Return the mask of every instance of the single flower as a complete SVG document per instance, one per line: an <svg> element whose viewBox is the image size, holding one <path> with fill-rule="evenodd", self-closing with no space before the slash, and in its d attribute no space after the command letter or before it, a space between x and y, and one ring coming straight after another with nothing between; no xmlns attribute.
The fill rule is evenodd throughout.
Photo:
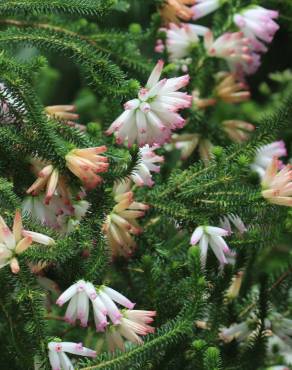
<svg viewBox="0 0 292 370"><path fill-rule="evenodd" d="M199 241L199 246L201 254L201 261L203 266L205 266L207 257L208 248L209 244L221 265L222 264L227 264L228 262L226 256L230 254L231 252L227 244L223 238L223 236L228 236L228 231L224 229L218 227L208 226L200 226L196 228L191 237L191 244L196 246Z"/></svg>

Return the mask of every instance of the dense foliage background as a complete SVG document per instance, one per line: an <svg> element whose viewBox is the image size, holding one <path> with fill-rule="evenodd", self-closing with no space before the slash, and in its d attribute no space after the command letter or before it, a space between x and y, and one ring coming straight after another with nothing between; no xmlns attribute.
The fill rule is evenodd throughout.
<svg viewBox="0 0 292 370"><path fill-rule="evenodd" d="M156 62L162 57L166 62L162 75L169 78L184 75L164 54L154 52L156 40L161 37L162 20L158 11L164 1L119 0L47 1L8 1L0 3L0 80L6 88L0 90L1 104L7 103L12 121L7 122L2 104L0 124L0 214L11 228L16 209L23 209L27 190L36 178L31 169L31 159L35 157L54 164L66 177L75 201L82 184L66 167L65 155L72 149L106 145L110 169L101 175L104 181L94 189L87 192L86 199L91 205L84 218L76 223L71 233L60 233L40 223L29 214L22 215L25 229L41 232L55 239L55 245L48 247L35 245L19 256L20 272L14 275L7 266L0 269L0 350L3 369L50 369L47 346L50 341L72 341L96 350L97 358L74 361L74 367L80 369L204 369L252 370L292 366L291 244L292 214L289 208L271 204L261 197L260 179L250 168L259 147L277 140L284 140L288 152L284 162L290 162L292 137L292 5L290 0L266 0L258 1L230 0L214 13L195 22L209 27L217 36L228 30L235 30L229 21L232 13L252 3L280 11L277 22L280 26L256 74L246 77L252 98L239 104L218 103L215 107L200 110L194 105L182 113L189 123L177 133L198 133L213 143L212 157L206 166L196 149L186 160L181 160L180 151L168 143L155 151L165 157L159 174L153 174L155 185L151 188L134 186L135 199L151 207L139 221L144 232L134 237L138 245L129 258L114 258L102 226L115 205L112 192L116 183L129 177L140 163L139 147L116 144L114 137L105 135L105 131L121 113L125 102L135 98L140 87L144 85ZM88 327L72 326L63 320L65 310L54 303L60 294L79 279L114 288L136 303L137 309L157 311L155 321L156 333L147 335L141 347L127 341L125 352L109 353L105 333L96 333L91 315ZM189 246L191 235L198 225L219 226L220 218L231 213L240 216L248 230L243 234L235 232L225 241L237 255L234 264L220 266L213 253L209 251L206 267L202 267L198 248ZM193 60L188 72L192 78L186 91L199 90L202 98L211 97L215 83L215 72L228 69L222 60L204 57L202 42L191 51ZM233 143L222 130L221 121L235 119L251 122L256 128L246 143ZM86 130L67 126L60 118L44 115L44 106L74 104L80 117L78 123L86 126ZM248 323L249 335L241 341L236 338L225 342L219 334L234 323ZM240 291L230 298L227 292L240 271ZM285 337L284 343L270 341L281 332Z"/></svg>

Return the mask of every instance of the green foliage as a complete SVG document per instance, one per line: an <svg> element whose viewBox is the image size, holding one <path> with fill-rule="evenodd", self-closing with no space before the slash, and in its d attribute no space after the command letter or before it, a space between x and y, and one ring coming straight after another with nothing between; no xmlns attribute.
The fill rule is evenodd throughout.
<svg viewBox="0 0 292 370"><path fill-rule="evenodd" d="M159 55L153 53L156 37L162 38L161 19L155 9L163 5L164 1L112 0L7 0L0 3L0 214L11 228L15 211L22 208L27 196L27 190L35 180L39 170L32 170L32 162L37 159L58 169L70 188L71 206L78 204L84 190L81 181L67 169L65 157L71 149L106 145L109 170L101 174L102 182L94 189L86 190L86 199L91 206L81 220L67 210L66 219L72 225L72 233L57 230L29 215L23 215L23 228L48 235L56 241L53 245L46 246L35 243L19 256L20 272L13 275L8 265L0 267L0 336L1 365L8 370L49 369L47 344L53 340L83 342L85 346L97 349L98 357L77 359L73 365L80 370L102 369L203 370L255 370L278 364L278 358L271 354L266 327L275 311L286 317L290 316L292 256L291 249L292 214L283 207L270 204L262 197L260 181L250 168L259 147L281 138L285 139L290 154L291 150L292 82L291 71L286 64L277 64L279 57L273 49L263 56L264 64L258 76L248 79L255 99L234 106L223 102L200 110L195 104L183 113L188 123L178 134L198 134L200 139L209 140L213 145L210 162L201 161L196 149L184 162L171 142L155 151L166 158L160 174L153 174L154 188L133 186L135 201L148 204L150 208L139 221L144 233L133 236L138 245L130 259L112 258L110 244L104 233L104 222L115 206L113 191L116 184L128 180L142 163L141 153L135 144L131 149L116 145L112 136L108 137L103 133L122 111L121 103L136 97L139 89L144 85ZM54 304L58 294L80 279L113 287L137 303L137 309L158 311L154 324L156 332L145 337L143 346L126 343L126 351L109 353L106 348L104 333L96 333L91 314L88 329L70 325L63 320L64 309ZM190 236L198 225L219 226L222 216L238 214L248 228L244 234L235 231L227 238L234 262L220 267L212 251L208 251L206 266L202 266L199 246L190 246ZM198 89L202 98L214 98L215 72L227 70L225 61L208 57L201 41L191 52L192 61L188 71L192 80L186 89L189 94ZM252 2L241 0L226 1L218 11L201 22L211 27L216 38L226 31L235 31L233 15ZM221 122L228 119L239 119L251 122L256 128L247 142L234 144L223 130ZM71 104L77 107L83 127L57 116L48 116L45 110L47 104ZM281 9L280 23L284 30L292 31L289 22L292 18L290 1L264 0L251 3ZM241 341L237 337L224 342L221 329L245 322L252 322L251 334ZM162 77L174 77L182 73L174 61L165 65ZM240 288L231 300L228 292L238 272L243 272ZM44 217L41 202L33 208L40 218ZM52 211L61 218L60 208Z"/></svg>

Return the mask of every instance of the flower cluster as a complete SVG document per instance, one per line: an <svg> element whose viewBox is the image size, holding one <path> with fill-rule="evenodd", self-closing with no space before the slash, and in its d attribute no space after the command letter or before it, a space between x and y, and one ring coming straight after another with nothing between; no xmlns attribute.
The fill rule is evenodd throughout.
<svg viewBox="0 0 292 370"><path fill-rule="evenodd" d="M121 184L117 186L114 199L117 204L114 207L111 213L107 217L103 226L103 230L105 234L112 253L113 257L120 256L129 257L132 253L136 245L135 241L132 236L140 234L143 231L135 219L145 216L145 211L149 209L148 205L134 201L133 197L134 195L132 191L128 191L129 187L125 184Z"/></svg>
<svg viewBox="0 0 292 370"><path fill-rule="evenodd" d="M164 162L164 157L156 155L157 154L153 151L158 148L157 146L149 147L149 145L145 145L145 146L139 149L140 161L130 176L133 182L138 186L143 186L145 185L150 187L154 185L154 181L152 180L152 176L151 171L156 173L160 172L160 167L156 164Z"/></svg>
<svg viewBox="0 0 292 370"><path fill-rule="evenodd" d="M127 141L130 148L136 141L139 146L158 144L163 144L169 140L172 131L185 125L185 120L176 112L181 109L188 108L191 104L191 97L187 93L177 92L180 89L188 84L190 76L186 75L181 77L168 79L163 79L159 81L162 71L164 65L163 61L159 61L152 72L148 80L145 88L140 89L137 100L136 98L125 103L124 107L125 111L113 122L107 131L108 135L115 133L116 137L117 143L121 144Z"/></svg>
<svg viewBox="0 0 292 370"><path fill-rule="evenodd" d="M149 325L153 320L152 317L156 315L156 311L133 310L135 304L120 293L113 289L106 286L101 286L96 289L92 283L81 280L71 286L59 296L56 303L61 306L69 301L65 316L65 320L73 325L77 319L80 320L81 325L85 327L88 325L89 312L91 303L93 311L95 326L97 332L104 332L107 327L106 333L110 349L117 347L123 350L124 348L122 337L134 343L139 344L143 343L142 339L139 337L154 332L154 328ZM128 309L120 311L116 303ZM109 317L112 324L107 321Z"/></svg>
<svg viewBox="0 0 292 370"><path fill-rule="evenodd" d="M292 207L292 166L290 165L284 166L278 173L278 169L280 165L279 160L275 156L267 169L261 183L262 187L262 195L268 202L279 205Z"/></svg>
<svg viewBox="0 0 292 370"><path fill-rule="evenodd" d="M97 174L108 171L108 158L101 155L103 153L107 150L106 146L99 146L101 147L96 147L81 149L74 149L69 152L65 157L67 167L74 175L78 177L87 189L92 189L102 182L102 178Z"/></svg>

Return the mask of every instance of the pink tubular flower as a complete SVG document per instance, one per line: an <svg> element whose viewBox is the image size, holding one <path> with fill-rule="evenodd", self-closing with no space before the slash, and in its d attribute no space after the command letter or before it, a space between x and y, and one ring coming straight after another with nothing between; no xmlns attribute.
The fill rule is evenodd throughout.
<svg viewBox="0 0 292 370"><path fill-rule="evenodd" d="M136 185L141 186L145 185L151 187L154 183L152 177L151 172L156 172L156 173L160 172L160 167L155 163L160 163L164 162L164 157L156 155L154 151L158 146L149 147L149 145L145 145L145 146L139 149L141 159L139 163L135 168L131 176L131 180L132 179Z"/></svg>
<svg viewBox="0 0 292 370"><path fill-rule="evenodd" d="M196 2L195 4L192 8L193 14L194 14L192 18L194 20L196 20L205 16L213 12L219 8L224 2L224 0L196 0Z"/></svg>
<svg viewBox="0 0 292 370"><path fill-rule="evenodd" d="M60 120L61 120L67 125L71 127L73 127L81 131L85 131L86 130L86 126L77 123L74 121L79 119L79 114L76 113L76 107L73 105L56 105L54 106L49 106L45 107L45 111L47 114L48 118L54 118Z"/></svg>
<svg viewBox="0 0 292 370"><path fill-rule="evenodd" d="M254 161L251 165L251 169L257 172L261 179L264 175L267 168L271 163L272 162L274 157L280 158L279 157L287 156L287 152L284 141L280 140L260 147L258 148ZM278 160L279 168L281 168L283 162L279 161Z"/></svg>
<svg viewBox="0 0 292 370"><path fill-rule="evenodd" d="M65 321L75 325L76 319L80 320L81 326L86 327L88 323L89 311L89 303L91 300L94 315L94 319L96 327L96 331L103 331L108 324L107 317L108 316L114 324L119 324L122 316L120 311L114 302L115 302L129 309L133 308L135 304L118 292L111 288L104 286L100 286L97 290L92 283L81 280L72 285L60 295L56 302L60 306L64 305L66 302L70 301L65 314Z"/></svg>
<svg viewBox="0 0 292 370"><path fill-rule="evenodd" d="M267 168L261 184L263 189L261 194L268 202L279 205L287 206L292 207L292 165L285 165L278 173L278 169L280 165L279 160L275 156Z"/></svg>
<svg viewBox="0 0 292 370"><path fill-rule="evenodd" d="M267 49L263 42L268 43L272 42L274 35L279 28L278 24L272 19L278 18L278 11L270 10L264 8L259 6L251 6L234 15L234 23L239 27L246 37L251 39L255 51L260 52L266 52Z"/></svg>
<svg viewBox="0 0 292 370"><path fill-rule="evenodd" d="M199 245L201 252L201 261L203 266L205 266L207 257L208 245L210 245L214 253L221 264L227 264L228 262L226 258L225 254L229 255L231 252L228 246L222 236L228 236L229 232L226 230L221 228L210 226L200 226L196 228L191 237L191 244L196 245L199 241Z"/></svg>
<svg viewBox="0 0 292 370"><path fill-rule="evenodd" d="M12 233L6 224L3 218L0 215L0 268L10 264L11 270L13 273L17 274L20 269L18 261L17 256L24 252L30 245L34 242L46 245L51 245L55 243L53 239L45 235L38 233L23 230L21 215L20 211L16 211L14 219L13 229Z"/></svg>
<svg viewBox="0 0 292 370"><path fill-rule="evenodd" d="M125 351L124 338L132 343L140 345L144 343L141 337L154 332L154 328L149 325L153 322L153 318L156 314L156 311L129 310L124 310L122 319L120 324L116 326L111 326L106 332L106 336L108 344L109 350L113 352L118 347L121 351Z"/></svg>
<svg viewBox="0 0 292 370"><path fill-rule="evenodd" d="M181 59L189 55L191 50L199 41L199 36L204 36L209 29L203 26L185 23L181 23L179 26L174 23L170 23L169 27L166 31L166 35L167 39L166 41L167 49L170 55L170 60L174 60Z"/></svg>
<svg viewBox="0 0 292 370"><path fill-rule="evenodd" d="M239 120L228 120L222 122L223 128L225 132L233 142L240 143L249 140L250 136L250 133L255 130L255 126L247 122Z"/></svg>
<svg viewBox="0 0 292 370"><path fill-rule="evenodd" d="M237 76L232 73L222 72L217 75L219 80L215 90L216 97L217 97L227 103L239 103L250 99L250 93L247 89L246 84L240 81L237 81Z"/></svg>
<svg viewBox="0 0 292 370"><path fill-rule="evenodd" d="M136 246L135 240L133 239L132 235L138 235L143 231L135 219L139 218L145 215L145 211L149 209L148 205L134 201L132 191L125 191L119 185L114 198L117 204L115 205L111 214L107 216L106 220L103 226L103 231L105 234L112 253L113 257L120 256L128 257L132 254L133 250Z"/></svg>
<svg viewBox="0 0 292 370"><path fill-rule="evenodd" d="M177 92L180 89L188 84L189 80L189 75L185 75L181 77L168 79L159 80L165 62L159 61L152 72L147 82L146 87L141 89L137 98L126 102L124 106L125 111L112 123L106 133L109 135L115 133L116 135L117 143L121 144L127 140L129 148L136 142L141 146L165 143L170 137L171 131L184 126L185 120L176 112L180 109L187 108L191 105L191 98L187 93Z"/></svg>
<svg viewBox="0 0 292 370"><path fill-rule="evenodd" d="M245 74L251 74L255 73L258 68L260 64L260 58L258 54L254 53L252 47L251 42L252 41L245 37L244 36L243 32L225 33L215 40L213 39L213 35L211 31L208 31L205 35L204 41L207 52L210 57L214 57L221 58L225 59L231 71L241 76Z"/></svg>
<svg viewBox="0 0 292 370"><path fill-rule="evenodd" d="M49 355L49 359L52 370L72 370L73 366L69 358L65 352L76 355L83 356L92 357L96 357L96 351L90 349L85 347L83 347L82 343L66 342L48 342Z"/></svg>
<svg viewBox="0 0 292 370"><path fill-rule="evenodd" d="M101 147L96 147L81 149L74 149L69 152L65 157L66 165L70 171L82 181L84 185L87 189L91 189L95 188L98 184L102 182L102 179L97 173L107 172L108 168L108 159L100 154L105 152L107 150L106 146L99 146Z"/></svg>

